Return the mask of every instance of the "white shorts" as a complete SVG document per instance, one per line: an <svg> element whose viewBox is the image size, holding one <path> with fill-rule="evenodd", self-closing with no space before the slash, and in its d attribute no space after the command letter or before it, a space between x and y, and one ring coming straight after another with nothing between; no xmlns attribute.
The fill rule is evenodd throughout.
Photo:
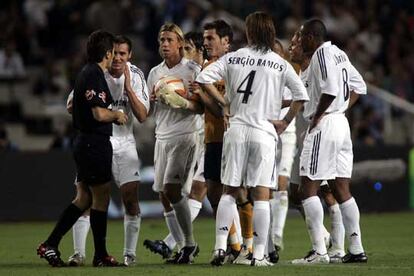
<svg viewBox="0 0 414 276"><path fill-rule="evenodd" d="M258 129L242 125L233 124L224 134L221 174L222 183L229 186L238 187L242 184L248 187L265 186L263 187L275 188L276 184L276 140L273 136L266 132Z"/></svg>
<svg viewBox="0 0 414 276"><path fill-rule="evenodd" d="M297 133L288 131L281 134L279 138L280 138L280 143L279 141L280 149L279 146L277 151L281 153L280 160L278 160L278 174L281 176L285 176L289 178L291 177L291 175L292 167L296 152L296 134Z"/></svg>
<svg viewBox="0 0 414 276"><path fill-rule="evenodd" d="M132 135L128 137L111 137L111 143L113 148L112 171L115 184L119 187L123 185L130 182L140 181L140 176L139 172L140 162L138 157L135 139Z"/></svg>
<svg viewBox="0 0 414 276"><path fill-rule="evenodd" d="M194 168L196 161L196 155L198 144L198 134L196 133L181 135L165 140L157 139L155 144L154 161L154 169L155 171L153 189L156 192L162 192L165 184L181 184L183 194L189 194L191 190L191 185L192 181L187 181L189 177L192 179L194 172Z"/></svg>
<svg viewBox="0 0 414 276"><path fill-rule="evenodd" d="M194 175L193 180L201 182L205 182L204 173L204 164L205 152L205 148L203 140L202 141L203 144L200 144L199 147L198 158L196 164L196 169Z"/></svg>
<svg viewBox="0 0 414 276"><path fill-rule="evenodd" d="M350 129L348 121L344 114L326 114L321 120L317 126L309 133L307 133L303 144L303 149L300 158L300 176L306 176L312 180L331 180L337 177L350 178L352 174L353 158L352 143L350 133Z"/></svg>

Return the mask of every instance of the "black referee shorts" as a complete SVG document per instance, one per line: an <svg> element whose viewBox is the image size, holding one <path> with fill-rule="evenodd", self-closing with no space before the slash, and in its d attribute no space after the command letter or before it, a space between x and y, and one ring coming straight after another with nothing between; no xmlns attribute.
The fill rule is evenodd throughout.
<svg viewBox="0 0 414 276"><path fill-rule="evenodd" d="M113 151L109 136L94 134L79 134L74 141L73 153L77 169L77 181L93 186L106 183L112 180L112 155Z"/></svg>
<svg viewBox="0 0 414 276"><path fill-rule="evenodd" d="M205 149L204 175L205 179L214 181L222 183L221 182L221 159L222 155L223 143L207 143Z"/></svg>

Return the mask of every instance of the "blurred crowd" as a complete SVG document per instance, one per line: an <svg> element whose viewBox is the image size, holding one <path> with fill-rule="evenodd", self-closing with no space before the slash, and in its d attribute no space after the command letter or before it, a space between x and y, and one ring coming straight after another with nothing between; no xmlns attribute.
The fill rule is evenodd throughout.
<svg viewBox="0 0 414 276"><path fill-rule="evenodd" d="M251 12L262 9L273 14L279 37L287 47L291 37L305 19L312 17L319 17L326 23L333 42L346 51L353 63L368 82L385 89L414 104L414 53L411 49L414 35L414 1L396 0L392 1L356 0L329 1L325 0L211 0L54 0L2 0L0 4L0 23L3 29L0 33L0 79L17 78L30 78L30 94L41 97L50 96L64 100L72 86L77 73L84 63L84 51L85 39L90 32L99 28L108 30L116 34L125 34L133 40L133 62L147 74L151 67L159 63L157 35L160 26L166 21L171 21L181 26L184 32L195 30L202 30L203 23L219 18L228 21L236 30L234 49L245 43L243 27L244 18ZM384 143L384 102L373 96L367 96L362 98L350 115L354 141L358 143L372 145ZM412 122L410 115L396 108L392 108L393 119L402 125L401 129L412 129L405 126ZM414 135L406 133L403 143L414 144ZM66 130L58 130L59 136ZM40 70L27 70L30 68L37 68Z"/></svg>

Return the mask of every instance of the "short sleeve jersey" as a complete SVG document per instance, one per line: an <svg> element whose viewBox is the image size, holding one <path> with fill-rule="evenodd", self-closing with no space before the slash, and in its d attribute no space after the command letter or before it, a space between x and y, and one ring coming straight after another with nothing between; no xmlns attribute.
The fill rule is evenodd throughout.
<svg viewBox="0 0 414 276"><path fill-rule="evenodd" d="M83 68L77 77L74 88L73 107L72 115L74 128L78 130L82 133L107 135L109 137L112 133L112 123L106 123L95 120L91 109L95 107L107 108L112 104L113 100L109 89L105 79L103 70L95 63L88 63Z"/></svg>
<svg viewBox="0 0 414 276"><path fill-rule="evenodd" d="M105 72L105 78L112 95L114 101L112 105L113 110L121 110L127 115L129 119L125 125L113 125L113 137L133 136L133 120L134 116L129 99L126 92L124 88L125 80L125 75L123 74L118 78L113 77L109 72ZM150 107L148 90L143 72L139 68L129 63L128 64L130 71L131 82L131 86L135 94L138 99L146 108L148 113Z"/></svg>
<svg viewBox="0 0 414 276"><path fill-rule="evenodd" d="M157 101L154 108L154 113L156 124L155 133L157 139L167 139L178 135L189 134L200 130L200 116L188 110L180 109L175 109L159 101ZM151 95L155 85L160 78L167 76L174 76L183 80L184 86L188 90L189 81L193 81L201 69L199 65L183 57L178 64L171 68L168 67L165 61L153 68L151 70L148 76L147 84Z"/></svg>
<svg viewBox="0 0 414 276"><path fill-rule="evenodd" d="M242 48L235 52L227 54L208 66L201 72L197 78L197 82L204 83L213 83L218 80L224 79L226 90L225 99L230 105L230 124L240 124L262 129L277 138L277 135L273 125L268 120L276 120L279 118L284 88L288 87L292 93L292 98L294 101L301 100L308 100L307 93L300 79L290 64L277 54L272 51L268 51L264 53L250 48Z"/></svg>
<svg viewBox="0 0 414 276"><path fill-rule="evenodd" d="M361 76L352 65L346 53L328 41L322 44L315 52L312 56L309 66L306 71L306 76L302 76L310 98L309 102L305 104L304 117L310 119L316 111L321 95L324 94L335 96L334 100L325 112L330 113L344 113L348 107L349 103L350 94L352 90L360 94L366 94L366 86Z"/></svg>

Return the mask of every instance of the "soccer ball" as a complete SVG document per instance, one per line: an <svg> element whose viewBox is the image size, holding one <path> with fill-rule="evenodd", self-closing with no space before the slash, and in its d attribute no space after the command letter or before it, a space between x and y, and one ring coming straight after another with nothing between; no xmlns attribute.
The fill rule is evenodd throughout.
<svg viewBox="0 0 414 276"><path fill-rule="evenodd" d="M188 94L183 82L182 79L172 76L165 76L161 78L160 78L155 85L154 89L156 97L160 98L161 94L168 92L174 92L181 96L181 97L188 98Z"/></svg>

